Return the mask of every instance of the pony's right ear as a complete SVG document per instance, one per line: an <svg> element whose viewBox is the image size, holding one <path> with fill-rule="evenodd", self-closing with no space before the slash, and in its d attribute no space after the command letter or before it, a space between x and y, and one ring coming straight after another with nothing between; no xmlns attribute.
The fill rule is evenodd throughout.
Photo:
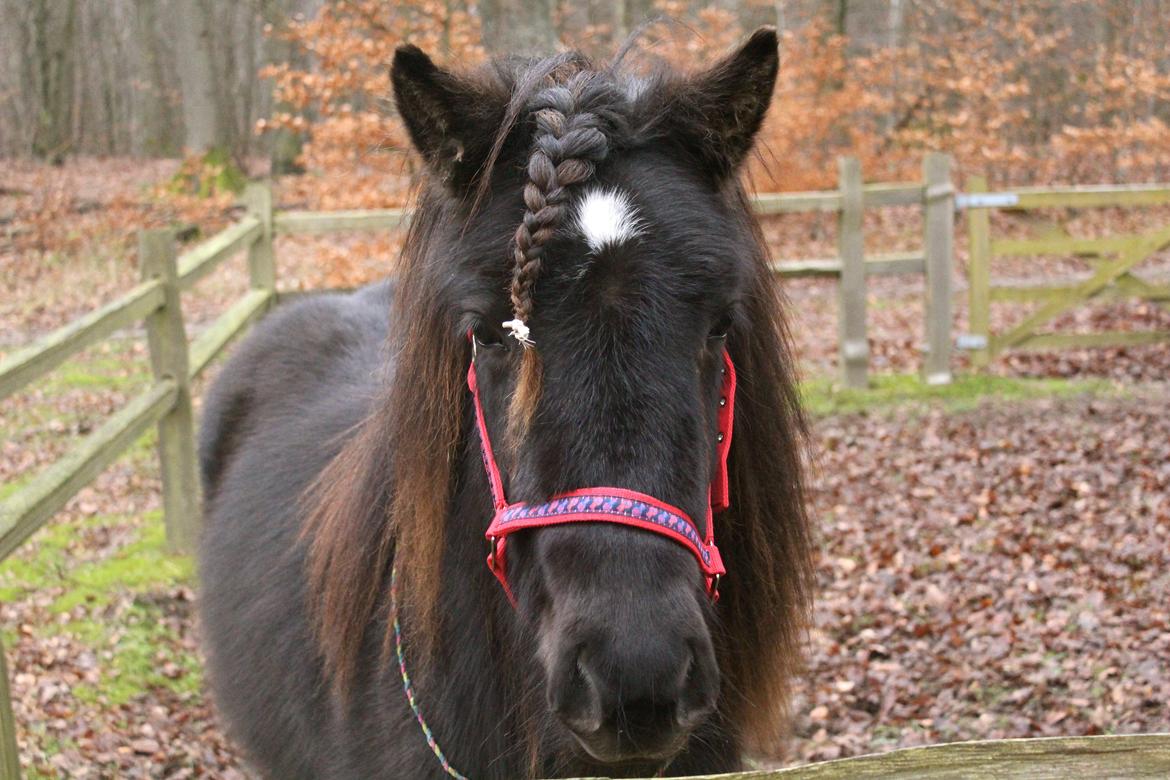
<svg viewBox="0 0 1170 780"><path fill-rule="evenodd" d="M493 139L493 132L500 122L505 106L472 81L437 67L427 54L414 45L402 45L396 50L391 71L396 107L406 126L413 144L429 167L454 191L459 192L469 187L489 154Z"/></svg>

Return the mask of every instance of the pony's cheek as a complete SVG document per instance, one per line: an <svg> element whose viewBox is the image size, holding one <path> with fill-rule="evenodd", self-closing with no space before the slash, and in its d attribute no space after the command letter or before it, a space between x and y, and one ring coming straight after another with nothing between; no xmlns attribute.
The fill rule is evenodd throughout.
<svg viewBox="0 0 1170 780"><path fill-rule="evenodd" d="M541 567L536 559L537 553L533 532L518 532L507 539L507 563L509 584L516 599L515 612L520 619L538 628L546 613L550 612L551 599L548 593L541 571Z"/></svg>

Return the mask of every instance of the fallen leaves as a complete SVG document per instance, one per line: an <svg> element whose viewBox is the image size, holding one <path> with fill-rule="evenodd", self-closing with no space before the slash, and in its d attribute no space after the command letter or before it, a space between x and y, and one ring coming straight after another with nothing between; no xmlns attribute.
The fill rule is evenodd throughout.
<svg viewBox="0 0 1170 780"><path fill-rule="evenodd" d="M1037 402L956 414L920 410L819 420L817 428L818 450L815 503L824 522L816 627L810 638L810 668L801 690L794 757L810 762L893 747L954 740L1170 730L1170 520L1170 389L1163 385L1120 398Z"/></svg>

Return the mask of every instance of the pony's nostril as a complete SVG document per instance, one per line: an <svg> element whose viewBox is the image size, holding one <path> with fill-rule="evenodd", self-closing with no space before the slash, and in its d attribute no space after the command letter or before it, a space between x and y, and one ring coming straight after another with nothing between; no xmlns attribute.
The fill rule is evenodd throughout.
<svg viewBox="0 0 1170 780"><path fill-rule="evenodd" d="M692 651L689 656L683 677L675 719L677 725L684 729L692 729L709 716L715 707L715 693L714 686L704 670L702 658Z"/></svg>
<svg viewBox="0 0 1170 780"><path fill-rule="evenodd" d="M572 665L562 682L561 689L555 697L554 711L568 727L580 735L587 736L595 733L601 728L603 719L598 691L595 682L584 661L583 652L578 654Z"/></svg>

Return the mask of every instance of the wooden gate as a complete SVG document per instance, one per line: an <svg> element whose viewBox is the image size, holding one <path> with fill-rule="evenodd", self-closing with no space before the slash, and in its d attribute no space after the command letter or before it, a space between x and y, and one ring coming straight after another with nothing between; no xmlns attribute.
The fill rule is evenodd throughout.
<svg viewBox="0 0 1170 780"><path fill-rule="evenodd" d="M1061 315L1094 300L1142 299L1170 309L1170 284L1151 284L1132 273L1136 267L1170 245L1170 225L1150 233L1079 239L1065 235L1031 239L992 239L989 212L994 209L1024 210L1057 207L1069 208L1170 205L1170 187L1162 186L1031 188L1008 192L987 192L986 178L972 177L967 192L957 198L956 206L967 210L970 245L969 280L969 333L959 339L959 346L973 351L973 366L982 367L1009 348L1043 349L1129 345L1170 341L1170 331L1117 331L1086 333L1051 333L1040 330ZM1089 262L1093 268L1087 278L1040 284L992 284L991 263L993 257L1040 256L1044 255L1076 256ZM991 333L990 310L994 301L1040 304L1013 327L998 333Z"/></svg>

